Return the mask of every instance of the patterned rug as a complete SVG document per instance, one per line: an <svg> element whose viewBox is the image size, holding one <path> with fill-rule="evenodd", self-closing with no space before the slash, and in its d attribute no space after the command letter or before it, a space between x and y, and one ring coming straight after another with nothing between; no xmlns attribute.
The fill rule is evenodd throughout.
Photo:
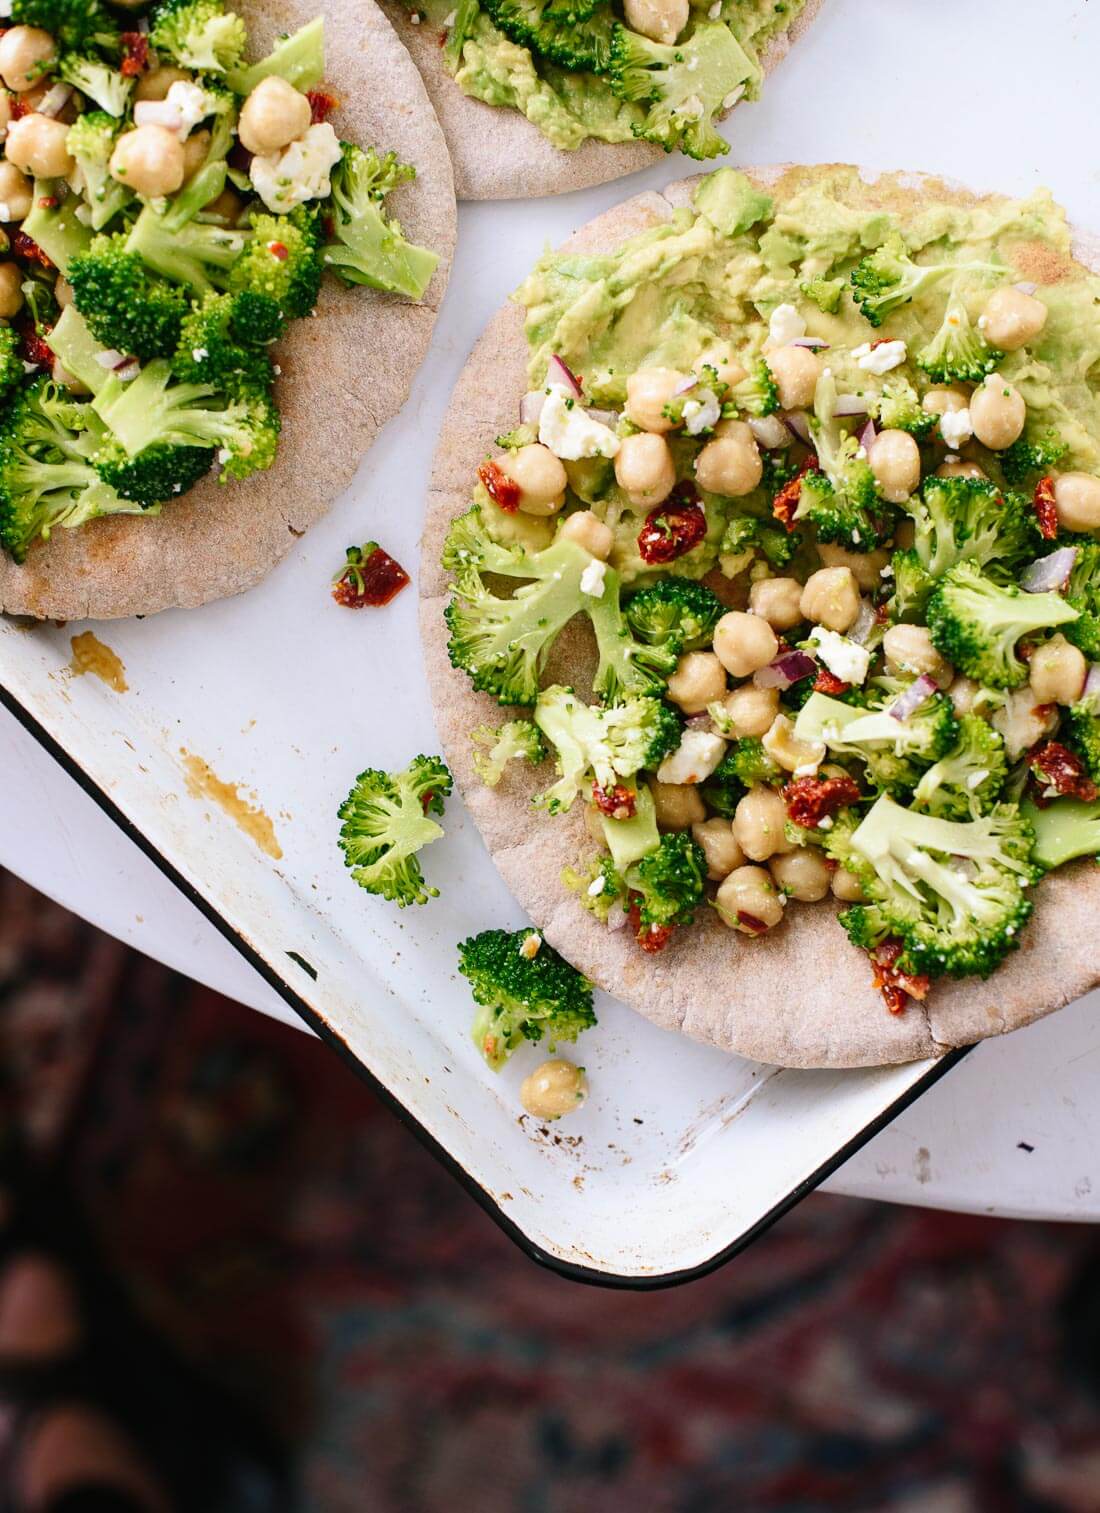
<svg viewBox="0 0 1100 1513"><path fill-rule="evenodd" d="M0 875L0 1053L18 1091L23 1125L40 1150L55 1149L102 1250L148 1320L212 1378L248 1402L294 1451L308 1513L879 1513L1100 1513L1100 1247L1091 1231L952 1216L827 1197L810 1198L734 1264L698 1284L654 1296L605 1292L560 1281L527 1261L408 1133L338 1061L312 1040L219 998L96 933L11 878Z"/></svg>

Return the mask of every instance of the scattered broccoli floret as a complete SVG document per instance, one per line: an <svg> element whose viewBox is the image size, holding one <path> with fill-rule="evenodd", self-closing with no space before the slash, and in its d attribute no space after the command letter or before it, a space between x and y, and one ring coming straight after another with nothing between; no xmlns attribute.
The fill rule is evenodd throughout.
<svg viewBox="0 0 1100 1513"><path fill-rule="evenodd" d="M903 721L888 713L897 691L892 688L884 695L872 693L869 707L854 706L821 693L813 693L799 712L795 725L796 738L812 743L823 742L831 754L842 757L855 757L865 762L869 779L880 790L902 795L913 789L923 769L946 755L957 744L958 724L950 700L936 693Z"/></svg>
<svg viewBox="0 0 1100 1513"><path fill-rule="evenodd" d="M214 455L213 449L208 447L152 445L134 457L129 457L120 443L109 438L95 453L92 459L98 476L121 496L149 509L182 496L209 471Z"/></svg>
<svg viewBox="0 0 1100 1513"><path fill-rule="evenodd" d="M800 283L800 290L804 296L812 301L823 313L834 314L838 312L846 285L843 277L829 278L822 274Z"/></svg>
<svg viewBox="0 0 1100 1513"><path fill-rule="evenodd" d="M115 48L118 42L118 26L98 0L13 0L9 13L11 24L35 27L47 31L66 49L81 49L85 47Z"/></svg>
<svg viewBox="0 0 1100 1513"><path fill-rule="evenodd" d="M891 560L894 588L889 607L891 619L895 622L923 622L927 602L935 587L935 580L922 564L920 556L915 548L894 551Z"/></svg>
<svg viewBox="0 0 1100 1513"><path fill-rule="evenodd" d="M617 24L613 30L608 76L612 89L621 99L649 106L643 123L633 128L635 135L669 150L678 149L694 159L712 158L729 150L712 123L725 101L758 78L758 71L725 22L701 22L688 40L667 47Z"/></svg>
<svg viewBox="0 0 1100 1513"><path fill-rule="evenodd" d="M85 54L69 52L62 55L58 69L60 76L92 101L111 117L120 118L125 114L134 82L102 60Z"/></svg>
<svg viewBox="0 0 1100 1513"><path fill-rule="evenodd" d="M1100 783L1100 712L1096 701L1090 698L1079 702L1065 711L1065 725L1066 743L1083 761L1090 777L1096 783Z"/></svg>
<svg viewBox="0 0 1100 1513"><path fill-rule="evenodd" d="M1065 591L1066 600L1079 614L1079 618L1065 628L1064 635L1091 660L1100 659L1100 543L1093 538L1082 538L1074 541L1076 556Z"/></svg>
<svg viewBox="0 0 1100 1513"><path fill-rule="evenodd" d="M949 299L941 325L929 342L915 354L915 360L936 382L951 383L957 382L978 383L995 368L1003 354L990 346L981 332L972 325L964 302L956 291Z"/></svg>
<svg viewBox="0 0 1100 1513"><path fill-rule="evenodd" d="M717 768L700 788L700 793L708 807L724 817L732 817L738 803L748 789L757 784L776 785L784 779L785 773L765 750L759 738L739 738L729 746Z"/></svg>
<svg viewBox="0 0 1100 1513"><path fill-rule="evenodd" d="M934 430L937 423L936 415L925 412L916 391L905 378L893 378L885 383L877 404L877 418L880 428L902 430L912 435L919 441L927 439Z"/></svg>
<svg viewBox="0 0 1100 1513"><path fill-rule="evenodd" d="M539 938L532 930L507 931L493 928L459 944L459 971L468 979L478 1009L471 1035L481 1055L493 1070L499 1070L523 1041L541 1042L544 1038L551 1049L560 1042L575 1042L581 1032L595 1025L591 983L543 940L534 955L527 954L526 941Z"/></svg>
<svg viewBox="0 0 1100 1513"><path fill-rule="evenodd" d="M144 207L124 242L124 250L138 255L146 265L164 278L190 287L199 298L228 285L231 269L251 236L251 232L182 220L179 206L162 211L150 202Z"/></svg>
<svg viewBox="0 0 1100 1513"><path fill-rule="evenodd" d="M1014 585L998 586L984 576L973 563L963 560L948 571L927 603L927 624L936 648L960 670L988 687L1012 689L1027 681L1028 668L1015 652L1021 637L1075 621L1078 613L1056 592L1027 594Z"/></svg>
<svg viewBox="0 0 1100 1513"><path fill-rule="evenodd" d="M4 399L21 385L25 377L18 329L8 324L0 324L0 400Z"/></svg>
<svg viewBox="0 0 1100 1513"><path fill-rule="evenodd" d="M1089 802L1064 796L1040 808L1029 801L1022 806L1021 812L1033 829L1035 837L1033 859L1038 866L1049 871L1078 858L1090 856L1100 863L1100 799Z"/></svg>
<svg viewBox="0 0 1100 1513"><path fill-rule="evenodd" d="M94 111L81 115L70 127L67 138L67 146L83 176L85 199L90 208L90 224L93 230L99 231L122 210L132 197L131 191L111 176L108 169L120 123L104 111Z"/></svg>
<svg viewBox="0 0 1100 1513"><path fill-rule="evenodd" d="M582 871L569 867L564 868L560 879L566 888L576 893L582 906L602 923L606 923L616 905L623 906L626 895L625 884L610 855L605 852L592 857Z"/></svg>
<svg viewBox="0 0 1100 1513"><path fill-rule="evenodd" d="M341 159L332 174L333 239L323 248L322 261L348 283L365 285L416 300L422 299L439 260L436 252L408 243L396 221L387 219L382 210L382 200L398 184L416 176L414 168L399 163L392 152L381 159L372 147L366 150L343 142Z"/></svg>
<svg viewBox="0 0 1100 1513"><path fill-rule="evenodd" d="M917 264L899 234L894 233L873 252L861 260L851 273L850 280L855 301L870 324L876 327L881 326L888 315L944 278L959 272L959 264ZM972 265L980 268L986 265Z"/></svg>
<svg viewBox="0 0 1100 1513"><path fill-rule="evenodd" d="M228 282L229 290L243 297L242 307L257 341L273 340L282 332L288 320L307 316L316 305L323 271L320 250L311 225L292 212L291 216L254 215L252 219L252 237L231 267Z"/></svg>
<svg viewBox="0 0 1100 1513"><path fill-rule="evenodd" d="M245 23L237 14L225 10L219 0L162 0L154 12L151 36L153 46L180 66L202 72L222 72L236 68L243 56L247 40Z"/></svg>
<svg viewBox="0 0 1100 1513"><path fill-rule="evenodd" d="M233 394L244 388L265 389L273 378L271 363L265 347L251 339L247 308L242 311L239 295L211 294L200 304L194 305L182 323L177 348L172 360L173 376L185 382L209 385Z"/></svg>
<svg viewBox="0 0 1100 1513"><path fill-rule="evenodd" d="M554 750L560 778L533 802L553 814L568 811L584 786L591 783L608 793L623 779L631 778L642 769L655 769L666 754L678 745L681 732L680 718L658 699L641 696L607 709L586 705L569 687L553 686L539 695L534 714L535 722Z"/></svg>
<svg viewBox="0 0 1100 1513"><path fill-rule="evenodd" d="M418 755L403 772L391 773L369 768L360 774L337 814L342 822L339 843L354 879L361 887L401 906L426 903L429 897L438 896L438 889L425 883L417 853L425 846L443 837L443 829L431 816L441 814L452 789L452 776L441 758Z"/></svg>
<svg viewBox="0 0 1100 1513"><path fill-rule="evenodd" d="M567 71L603 74L610 63L613 17L609 7L588 2L579 6L567 6L552 0L482 0L482 6L498 30L516 44L548 59Z"/></svg>
<svg viewBox="0 0 1100 1513"><path fill-rule="evenodd" d="M179 341L181 324L189 304L183 290L152 275L136 252L127 251L125 234L97 235L87 252L73 259L67 276L74 290L74 303L96 339L105 347L146 359L172 355Z"/></svg>
<svg viewBox="0 0 1100 1513"><path fill-rule="evenodd" d="M1015 486L1022 485L1037 475L1046 473L1060 462L1068 450L1067 445L1055 431L1051 430L1041 437L1029 439L1022 437L1006 449L996 454L1006 483Z"/></svg>
<svg viewBox="0 0 1100 1513"><path fill-rule="evenodd" d="M957 742L953 749L923 774L914 791L914 808L949 819L967 819L976 814L990 812L1000 796L1007 776L1007 762L1003 738L984 720L972 713L959 717Z"/></svg>
<svg viewBox="0 0 1100 1513"><path fill-rule="evenodd" d="M1014 805L1001 805L990 814L967 821L949 820L905 809L886 796L878 800L851 838L850 866L857 874L872 905L851 907L840 916L852 939L862 945L880 935L883 925L905 945L899 964L905 971L932 976L988 976L1018 944L1033 907L1023 890L1042 874L1030 859L1034 836L1030 825Z"/></svg>
<svg viewBox="0 0 1100 1513"><path fill-rule="evenodd" d="M496 728L485 725L477 726L469 736L474 746L473 763L478 775L486 786L495 787L500 783L509 761L520 760L536 765L546 759L547 751L540 729L531 721L525 720L506 721Z"/></svg>
<svg viewBox="0 0 1100 1513"><path fill-rule="evenodd" d="M766 360L762 356L756 362L747 376L731 387L729 395L739 408L756 417L762 417L774 413L779 407L778 385Z"/></svg>
<svg viewBox="0 0 1100 1513"><path fill-rule="evenodd" d="M644 927L689 926L693 921L695 911L703 897L707 868L703 850L687 831L663 834L657 847L627 869L624 880L628 891L637 906L640 924Z"/></svg>
<svg viewBox="0 0 1100 1513"><path fill-rule="evenodd" d="M322 80L324 73L324 17L319 15L296 32L280 38L271 53L265 58L245 68L233 68L226 73L225 83L237 96L246 97L264 77L279 76L303 92Z"/></svg>
<svg viewBox="0 0 1100 1513"><path fill-rule="evenodd" d="M633 595L626 603L625 620L638 639L647 644L662 646L677 654L710 645L715 625L725 612L725 608L712 590L696 580L670 576L659 580Z"/></svg>
<svg viewBox="0 0 1100 1513"><path fill-rule="evenodd" d="M878 495L875 477L855 435L842 427L835 413L837 397L835 379L823 377L818 382L815 403L815 416L809 423L818 465L804 474L794 520L806 520L816 528L819 541L838 544L857 552L870 552L891 536L895 513Z"/></svg>

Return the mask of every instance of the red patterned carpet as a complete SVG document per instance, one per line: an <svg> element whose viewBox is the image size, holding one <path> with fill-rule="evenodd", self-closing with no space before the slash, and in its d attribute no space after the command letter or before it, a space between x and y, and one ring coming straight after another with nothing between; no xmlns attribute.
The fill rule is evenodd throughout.
<svg viewBox="0 0 1100 1513"><path fill-rule="evenodd" d="M292 1452L308 1513L825 1513L1048 1513L1100 1513L1100 1246L1092 1231L954 1217L823 1197L809 1200L738 1261L700 1284L655 1296L603 1292L566 1283L529 1264L388 1112L319 1044L218 998L99 935L9 877L0 877L0 1050L26 1131L40 1152L52 1152L112 1269L146 1318L207 1374L253 1408Z"/></svg>

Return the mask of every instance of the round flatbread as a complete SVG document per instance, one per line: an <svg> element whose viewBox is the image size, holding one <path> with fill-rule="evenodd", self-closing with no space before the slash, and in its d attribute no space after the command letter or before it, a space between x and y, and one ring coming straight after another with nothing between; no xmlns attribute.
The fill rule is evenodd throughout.
<svg viewBox="0 0 1100 1513"><path fill-rule="evenodd" d="M447 281L455 240L456 211L451 168L444 138L417 71L373 0L343 0L325 7L326 83L340 102L333 120L339 134L356 143L390 149L417 169L417 179L398 188L386 203L412 241L436 250L441 260L421 305L363 288L345 288L326 275L315 317L295 322L275 350L281 373L274 390L284 424L277 461L269 471L223 486L211 475L156 519L116 515L73 530L56 530L49 541L33 546L23 566L0 559L0 611L65 620L106 619L197 605L246 590L261 580L345 489L381 427L401 408L428 346ZM248 23L251 57L264 56L280 33L295 31L318 13L316 0L249 0L237 7Z"/></svg>
<svg viewBox="0 0 1100 1513"><path fill-rule="evenodd" d="M518 400L527 388L523 311L510 303L491 322L459 380L440 438L429 499L421 565L421 620L428 675L442 746L466 803L506 883L547 939L589 978L660 1026L766 1063L805 1068L843 1067L895 1063L933 1055L1023 1026L1077 998L1100 982L1100 960L1092 943L1100 915L1100 870L1089 860L1062 869L1039 884L1035 913L1020 947L987 982L936 982L927 1004L912 1002L902 1014L890 1015L872 984L866 956L848 943L829 903L793 906L780 929L753 940L727 929L709 907L657 957L640 952L629 930L609 932L561 885L560 872L594 849L585 839L581 804L557 819L531 809L531 796L546 785L545 771L513 762L499 788L485 789L473 769L469 733L477 724L501 722L501 708L449 665L443 614L449 580L439 561L450 520L468 508L475 471L497 435L514 426ZM606 250L669 217L675 208L689 204L697 177L629 200L588 224L566 245L575 250ZM939 180L909 173L863 178L857 192L902 219L932 200L971 204L984 197ZM556 644L545 681L589 686L595 648L575 620ZM830 168L765 168L745 170L780 201ZM1020 277L1050 286L1066 276L1074 266L1039 244L1025 268L1026 248L1019 249ZM1100 273L1100 237L1077 235L1073 251L1080 262Z"/></svg>
<svg viewBox="0 0 1100 1513"><path fill-rule="evenodd" d="M608 182L650 166L666 156L661 148L644 142L616 144L590 140L574 151L560 150L517 110L490 106L465 94L446 69L439 30L424 23L414 24L408 7L399 0L382 0L382 7L402 38L423 78L450 147L454 169L456 193L461 201L524 198L569 192ZM812 22L825 0L809 0L787 30L776 34L759 60L767 77Z"/></svg>

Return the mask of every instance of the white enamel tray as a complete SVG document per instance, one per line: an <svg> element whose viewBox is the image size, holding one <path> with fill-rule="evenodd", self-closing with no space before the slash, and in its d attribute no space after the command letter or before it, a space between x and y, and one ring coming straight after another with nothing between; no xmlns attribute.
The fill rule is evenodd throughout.
<svg viewBox="0 0 1100 1513"><path fill-rule="evenodd" d="M454 969L456 941L485 926L523 922L455 799L448 805L447 838L424 855L442 898L403 913L358 891L345 873L335 845L335 807L362 766L400 766L416 751L437 749L423 683L412 590L381 613L340 611L327 594L345 545L376 536L412 569L434 436L456 374L486 319L543 249L626 194L666 182L691 166L671 160L665 169L556 201L463 207L456 265L432 352L404 412L381 436L348 495L253 594L197 611L94 627L125 664L128 693L67 671L77 626L27 628L0 621L0 681L4 701L141 842L293 1006L387 1094L509 1231L536 1257L574 1276L640 1287L684 1279L720 1263L791 1205L947 1068L947 1062L847 1073L774 1072L666 1035L607 999L583 1049L594 1092L583 1113L547 1132L516 1116L524 1056L497 1078L483 1067L467 1035L471 1002ZM1021 193L1046 181L1082 223L1100 226L1095 177L1084 161L1086 84L1100 53L1096 24L1083 0L1057 0L1018 28L994 0L950 8L922 0L830 0L818 24L773 80L764 102L737 114L737 150L743 161L853 159L884 167L914 166ZM184 753L200 757L269 816L283 856L266 856L217 805L188 791ZM1032 112L1005 108L1002 80L1017 77L1024 45Z"/></svg>

